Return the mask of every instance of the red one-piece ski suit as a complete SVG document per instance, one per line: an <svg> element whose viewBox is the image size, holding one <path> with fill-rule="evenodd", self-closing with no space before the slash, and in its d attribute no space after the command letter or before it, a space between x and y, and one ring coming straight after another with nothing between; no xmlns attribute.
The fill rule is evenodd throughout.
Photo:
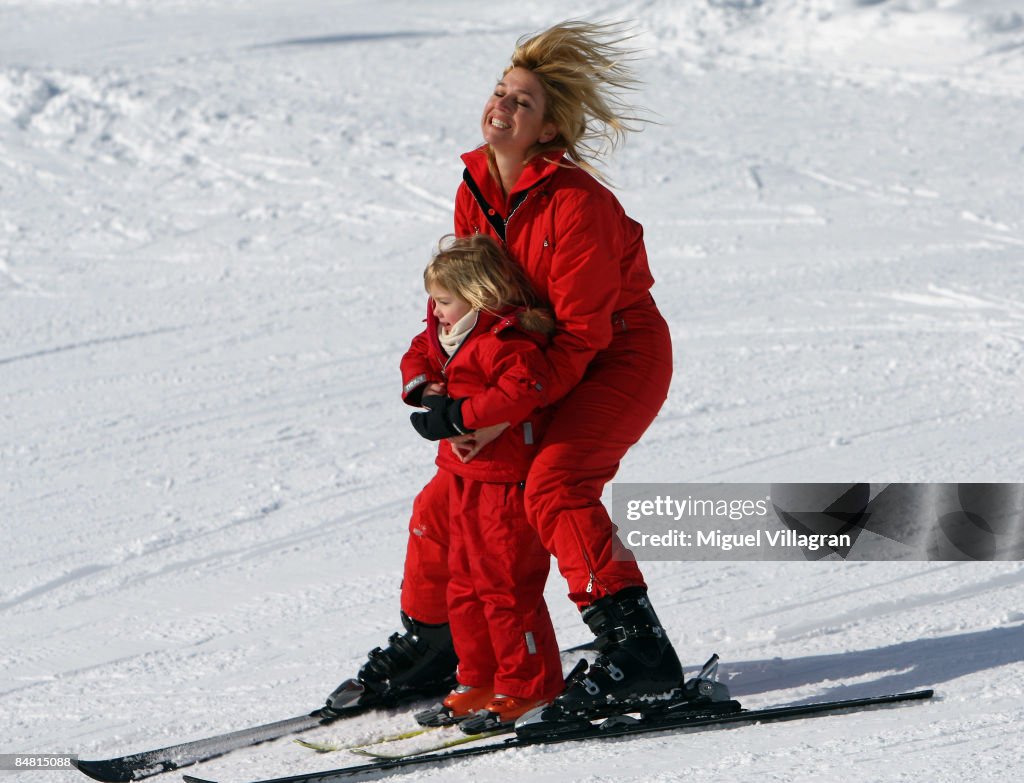
<svg viewBox="0 0 1024 783"><path fill-rule="evenodd" d="M640 225L628 217L613 194L589 174L558 155L540 155L529 161L507 199L489 170L485 146L463 156L466 168L455 202L455 232L459 237L484 232L503 242L509 255L523 268L538 295L552 306L557 329L545 353L553 372L547 402L556 404L555 416L540 445L526 481L527 515L568 583L570 598L582 607L628 586L646 586L635 560L613 558L615 531L601 500L603 488L618 470L620 460L651 424L667 395L672 373L672 350L668 328L649 292L652 282ZM444 484L431 481L414 501L402 594L402 610L424 623L445 623L446 505ZM415 400L424 383L439 380L428 375L420 379L407 376L405 393ZM464 423L472 429L483 425L465 410Z"/></svg>
<svg viewBox="0 0 1024 783"><path fill-rule="evenodd" d="M461 684L494 688L494 692L530 700L552 698L564 688L558 645L543 595L551 557L526 519L523 484L550 416L550 409L542 410L550 371L541 347L547 336L525 330L516 311L499 316L479 311L476 324L450 358L441 346L435 321L415 340L401 363L405 380L425 375L445 379L448 397L465 400L461 411L478 426L508 422L512 425L467 464L456 457L447 441L440 444L436 461L440 471L432 483L443 485L448 498L447 609L455 650L459 658L458 679Z"/></svg>

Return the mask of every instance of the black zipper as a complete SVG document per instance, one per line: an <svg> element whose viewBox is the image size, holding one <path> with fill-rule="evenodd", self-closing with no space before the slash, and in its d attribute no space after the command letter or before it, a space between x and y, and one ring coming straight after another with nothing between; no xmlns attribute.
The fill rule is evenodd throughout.
<svg viewBox="0 0 1024 783"><path fill-rule="evenodd" d="M502 213L488 203L467 167L463 175L464 180L487 221L495 231L503 243L507 245L506 230L509 222L535 189L546 181L547 177L539 180L526 190L519 193L513 203L507 218L502 217Z"/></svg>

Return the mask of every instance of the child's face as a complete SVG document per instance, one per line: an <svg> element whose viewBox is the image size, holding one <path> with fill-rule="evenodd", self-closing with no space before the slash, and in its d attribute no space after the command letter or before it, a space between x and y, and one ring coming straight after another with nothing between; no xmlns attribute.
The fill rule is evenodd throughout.
<svg viewBox="0 0 1024 783"><path fill-rule="evenodd" d="M445 334L449 333L452 326L468 313L472 308L468 303L446 289L441 287L435 283L428 286L427 290L433 302L433 314L438 320Z"/></svg>

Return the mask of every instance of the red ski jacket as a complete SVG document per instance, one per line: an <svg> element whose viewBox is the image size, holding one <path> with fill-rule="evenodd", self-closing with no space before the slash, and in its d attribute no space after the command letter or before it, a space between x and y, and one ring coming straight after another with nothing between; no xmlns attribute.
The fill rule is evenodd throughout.
<svg viewBox="0 0 1024 783"><path fill-rule="evenodd" d="M507 199L489 170L487 149L485 145L462 156L466 167L455 205L455 232L458 237L484 232L502 241L511 257L522 266L536 292L554 311L557 330L546 352L552 371L547 403L556 402L578 383L595 354L610 344L615 328L628 328L621 312L635 304L651 301L649 290L653 284L644 244L642 226L627 216L613 193L589 174L557 153L540 154L529 162Z"/></svg>
<svg viewBox="0 0 1024 783"><path fill-rule="evenodd" d="M547 336L526 329L520 322L521 308L499 316L480 311L477 323L450 358L441 346L431 305L428 301L428 326L414 340L402 360L403 398L411 404L418 404L424 383L443 381L447 386L447 395L454 399L467 398L461 409L464 425L473 429L508 422L512 425L466 464L455 456L448 441L440 442L436 465L466 478L495 483L514 483L525 479L538 444L550 418L550 411L541 409L551 371L542 351Z"/></svg>

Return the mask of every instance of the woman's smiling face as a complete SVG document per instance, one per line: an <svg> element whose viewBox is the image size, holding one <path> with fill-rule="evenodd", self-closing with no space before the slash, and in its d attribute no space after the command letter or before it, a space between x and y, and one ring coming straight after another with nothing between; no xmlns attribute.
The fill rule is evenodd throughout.
<svg viewBox="0 0 1024 783"><path fill-rule="evenodd" d="M517 67L510 70L496 86L492 95L486 103L481 122L484 139L496 153L506 155L519 155L522 160L530 148L539 142L544 144L557 136L557 129L553 122L545 120L546 101L542 85L537 77L529 70Z"/></svg>

